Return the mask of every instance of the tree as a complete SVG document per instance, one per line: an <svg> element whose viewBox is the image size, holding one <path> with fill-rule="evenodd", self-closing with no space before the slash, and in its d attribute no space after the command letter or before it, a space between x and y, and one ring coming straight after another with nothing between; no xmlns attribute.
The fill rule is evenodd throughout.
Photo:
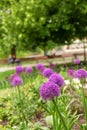
<svg viewBox="0 0 87 130"><path fill-rule="evenodd" d="M7 45L11 47L11 46L15 45L20 49L26 49L24 50L35 49L39 46L40 47L45 49L43 50L49 49L47 48L53 47L60 44L66 44L64 43L70 44L73 39L77 38L81 39L85 37L87 33L87 11L86 0L80 1L82 0L72 0L74 1L66 0L48 0L50 1L44 0L21 0L17 1L11 0L13 1L8 0L8 7L7 4L4 4L5 7L2 8L3 12L2 22L3 34L3 43L6 47ZM51 45L48 44L50 43Z"/></svg>

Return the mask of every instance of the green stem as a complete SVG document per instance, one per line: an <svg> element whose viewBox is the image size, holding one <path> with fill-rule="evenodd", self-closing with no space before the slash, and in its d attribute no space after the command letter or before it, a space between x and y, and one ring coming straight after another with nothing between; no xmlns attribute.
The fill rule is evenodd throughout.
<svg viewBox="0 0 87 130"><path fill-rule="evenodd" d="M60 111L57 106L55 100L52 100L56 108L57 112L60 117L61 120L65 130L69 130L68 129L64 120L63 116L62 116Z"/></svg>
<svg viewBox="0 0 87 130"><path fill-rule="evenodd" d="M20 111L22 115L23 124L25 119L26 123L27 125L27 120L25 115L23 111L23 107L22 104L23 104L21 96L20 87L21 86L17 86L18 94L20 106Z"/></svg>
<svg viewBox="0 0 87 130"><path fill-rule="evenodd" d="M87 125L87 112L86 103L84 91L83 82L82 85L82 90L83 102L84 111L85 113L86 123Z"/></svg>
<svg viewBox="0 0 87 130"><path fill-rule="evenodd" d="M56 111L55 115L56 113L56 126L57 130L58 130L58 113Z"/></svg>
<svg viewBox="0 0 87 130"><path fill-rule="evenodd" d="M20 90L18 85L17 87L18 93L19 101L21 101L21 95Z"/></svg>
<svg viewBox="0 0 87 130"><path fill-rule="evenodd" d="M58 126L59 128L58 123L58 114L59 113L55 112L55 115L56 127L57 130L59 129ZM55 99L56 104L58 100L57 101L57 96Z"/></svg>
<svg viewBox="0 0 87 130"><path fill-rule="evenodd" d="M79 67L78 68L78 63L77 66L77 71Z"/></svg>
<svg viewBox="0 0 87 130"><path fill-rule="evenodd" d="M55 117L55 113L53 113L52 117L53 115L53 130L56 130L56 126Z"/></svg>

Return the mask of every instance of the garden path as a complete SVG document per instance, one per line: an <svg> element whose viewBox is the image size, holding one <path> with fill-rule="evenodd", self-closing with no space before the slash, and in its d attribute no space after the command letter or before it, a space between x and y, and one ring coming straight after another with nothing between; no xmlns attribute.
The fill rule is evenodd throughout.
<svg viewBox="0 0 87 130"><path fill-rule="evenodd" d="M9 65L10 66L0 67L0 72L4 72L10 70L14 70L16 66L16 65L11 66ZM21 66L25 67L29 66L33 67L36 65L34 64L26 64ZM47 63L43 64L46 65L47 65Z"/></svg>
<svg viewBox="0 0 87 130"><path fill-rule="evenodd" d="M50 59L44 61L42 60L34 62L25 63L24 65L24 63L20 64L24 67L30 66L33 67L37 64L35 63L39 63L39 62L43 64L45 66L49 65L50 63L57 64L65 64L73 62L72 56L71 58L67 58L67 57L63 59L58 58L52 59L54 58ZM8 65L8 64L4 66L0 66L0 72L4 72L9 70L13 70L14 69L16 65L15 64L13 65ZM83 56L81 57L82 56L78 57L79 59L83 61Z"/></svg>
<svg viewBox="0 0 87 130"><path fill-rule="evenodd" d="M0 72L4 72L10 70L14 70L16 66L15 64L14 66L10 66L0 67ZM21 65L24 67L29 66L27 65Z"/></svg>

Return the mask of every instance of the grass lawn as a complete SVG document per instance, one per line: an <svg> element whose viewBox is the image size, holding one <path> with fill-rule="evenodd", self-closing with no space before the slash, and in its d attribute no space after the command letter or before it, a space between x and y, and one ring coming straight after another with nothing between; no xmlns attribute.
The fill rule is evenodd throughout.
<svg viewBox="0 0 87 130"><path fill-rule="evenodd" d="M10 76L10 74L11 74L15 71L13 70L7 70L9 71L1 72L0 73L0 81L1 81L5 80L5 78Z"/></svg>

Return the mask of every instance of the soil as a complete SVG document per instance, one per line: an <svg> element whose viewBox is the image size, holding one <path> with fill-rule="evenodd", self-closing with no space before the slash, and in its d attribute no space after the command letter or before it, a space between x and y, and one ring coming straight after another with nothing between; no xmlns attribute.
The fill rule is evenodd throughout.
<svg viewBox="0 0 87 130"><path fill-rule="evenodd" d="M43 126L47 126L47 125L44 119L44 116L43 115L45 114L39 113L38 112L34 118L35 122L39 122L38 121L42 123ZM84 116L80 116L78 120L78 121L80 124L84 124L85 122ZM71 130L80 130L79 125L76 123L73 127L73 129ZM52 130L52 128L48 128L51 130Z"/></svg>
<svg viewBox="0 0 87 130"><path fill-rule="evenodd" d="M3 127L7 125L8 123L8 121L6 120L2 120L4 121L0 121L0 125L4 126Z"/></svg>
<svg viewBox="0 0 87 130"><path fill-rule="evenodd" d="M80 124L84 124L85 122L84 116L81 116L78 120L78 121ZM73 128L73 130L80 130L80 129L78 125L79 124L75 124Z"/></svg>
<svg viewBox="0 0 87 130"><path fill-rule="evenodd" d="M35 117L34 116L32 120L36 122L40 122L42 125L43 126L47 126L46 121L44 119L44 113L43 112L41 113L37 113ZM84 124L85 122L84 116L81 116L78 120L78 121L80 124ZM4 119L4 120L0 122L0 125L4 126L3 127L8 124L7 120ZM73 129L71 130L80 130L80 129L77 123L73 126ZM51 130L52 130L52 128L48 128Z"/></svg>

